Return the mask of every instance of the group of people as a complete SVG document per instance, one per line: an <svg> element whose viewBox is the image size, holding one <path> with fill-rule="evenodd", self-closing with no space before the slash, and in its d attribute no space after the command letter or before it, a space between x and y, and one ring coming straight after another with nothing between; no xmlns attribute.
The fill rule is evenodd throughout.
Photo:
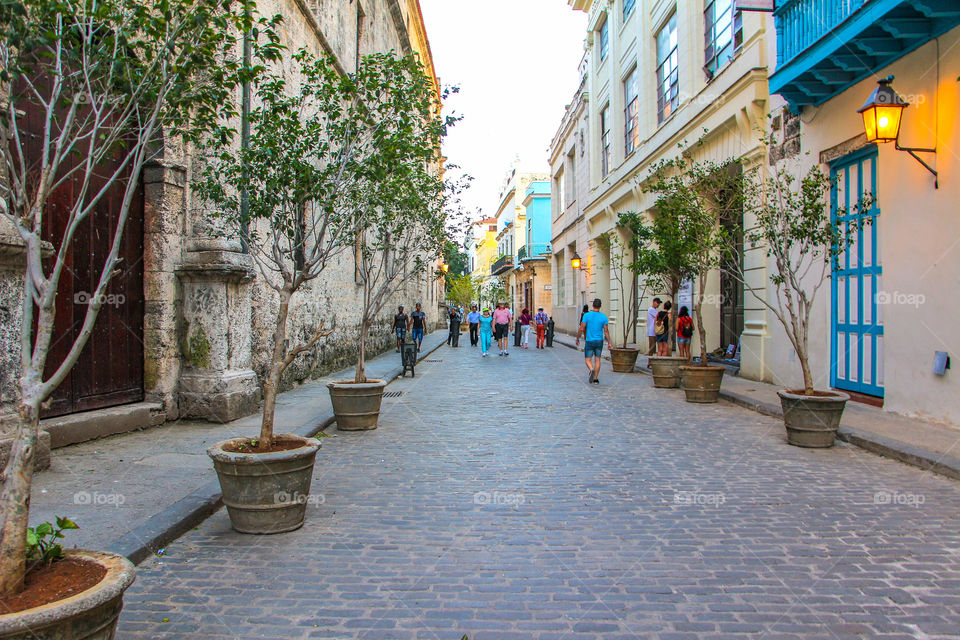
<svg viewBox="0 0 960 640"><path fill-rule="evenodd" d="M497 356L504 357L509 356L509 345L510 327L514 319L512 312L501 301L492 311L488 306L481 309L476 305L472 305L471 310L466 316L469 327L470 343L471 347L480 346L480 357L487 357L495 341L499 351ZM541 306L535 315L531 315L529 309L524 308L518 317L521 333L520 346L525 349L529 348L530 334L534 327L536 331L536 349L544 349L546 345L546 332L550 318ZM454 307L450 307L450 325L451 337L455 331L459 331L459 324L462 320L462 312Z"/></svg>
<svg viewBox="0 0 960 640"><path fill-rule="evenodd" d="M408 315L405 313L403 305L398 306L398 311L394 319L394 330L397 341L397 352L401 350L407 334L409 331L418 351L421 347L426 327L426 314L422 309L421 303L416 303L415 310Z"/></svg>
<svg viewBox="0 0 960 640"><path fill-rule="evenodd" d="M672 308L672 301L663 302L656 296L647 312L648 355L670 356L670 312ZM680 357L690 358L690 347L692 339L694 325L687 306L681 306L677 316L675 329L676 341Z"/></svg>

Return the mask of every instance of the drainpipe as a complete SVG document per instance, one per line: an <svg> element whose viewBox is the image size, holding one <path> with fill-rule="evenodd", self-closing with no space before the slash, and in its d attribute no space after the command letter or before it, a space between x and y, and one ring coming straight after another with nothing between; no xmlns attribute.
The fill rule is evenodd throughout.
<svg viewBox="0 0 960 640"><path fill-rule="evenodd" d="M249 78L245 78L242 85L241 126L241 145L242 157L244 157L250 145L250 126L251 86ZM241 232L241 244L243 253L249 253L249 244L248 240L249 226L248 218L249 210L249 192L245 187L241 192L241 218L243 222ZM245 72L249 72L252 60L252 43L249 29L243 35L243 64ZM248 177L245 163L242 172L242 179L245 185ZM248 7L245 17L249 21L251 17Z"/></svg>

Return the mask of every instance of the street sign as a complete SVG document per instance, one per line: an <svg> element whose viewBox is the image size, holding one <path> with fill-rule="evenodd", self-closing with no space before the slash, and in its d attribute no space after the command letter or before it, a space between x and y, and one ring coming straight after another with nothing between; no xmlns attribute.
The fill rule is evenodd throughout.
<svg viewBox="0 0 960 640"><path fill-rule="evenodd" d="M549 291L553 290L552 289L552 285L548 284L546 285L544 285L544 290Z"/></svg>

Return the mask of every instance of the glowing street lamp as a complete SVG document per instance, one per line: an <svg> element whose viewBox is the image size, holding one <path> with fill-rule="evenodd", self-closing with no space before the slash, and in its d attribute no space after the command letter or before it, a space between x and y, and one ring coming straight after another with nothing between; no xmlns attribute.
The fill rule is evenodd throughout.
<svg viewBox="0 0 960 640"><path fill-rule="evenodd" d="M917 152L936 153L936 149L916 148L906 148L899 145L899 135L903 111L909 104L901 98L891 86L894 76L891 75L878 81L878 85L858 112L862 115L866 136L869 143L883 143L894 142L897 150L906 151L935 176L935 188L938 188L938 173L915 153Z"/></svg>
<svg viewBox="0 0 960 640"><path fill-rule="evenodd" d="M581 270L581 266L582 262L579 255L576 251L571 259L571 267L576 270Z"/></svg>

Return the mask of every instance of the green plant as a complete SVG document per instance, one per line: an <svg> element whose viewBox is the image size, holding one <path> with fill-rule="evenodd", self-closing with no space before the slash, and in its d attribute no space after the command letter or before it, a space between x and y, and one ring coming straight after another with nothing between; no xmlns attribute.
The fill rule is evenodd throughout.
<svg viewBox="0 0 960 640"><path fill-rule="evenodd" d="M853 194L857 199L851 208L836 207L831 218L830 195L836 183L815 164L803 174L791 163L782 165L765 178L756 170L749 172L743 182L745 213L751 220L749 226L742 217L727 238L724 250L728 255L741 250L731 239L741 234L750 248L760 250L776 269L768 278L773 287L772 296L767 286L757 287L749 283L743 260L726 260L727 273L740 281L751 295L773 313L784 329L798 358L802 371L805 395L814 395L813 375L810 368L808 342L811 312L819 289L830 277L830 268L854 241L863 225L873 219L859 214L869 210L873 203L873 193Z"/></svg>
<svg viewBox="0 0 960 640"><path fill-rule="evenodd" d="M696 149L681 145L679 154L674 158L660 161L652 168L645 190L655 194L657 215L664 217L664 236L671 255L648 256L657 271L656 265L662 262L664 273L680 276L687 275L698 278L694 304L694 316L700 344L700 365L707 366L706 328L703 323L702 309L708 274L720 266L730 236L720 221L742 220L744 191L742 167L739 160L731 159L718 162L707 160L697 160L694 155Z"/></svg>
<svg viewBox="0 0 960 640"><path fill-rule="evenodd" d="M55 561L63 557L63 547L57 541L64 538L63 531L68 530L74 530L79 528L77 524L68 518L56 516L56 524L46 522L27 529L26 540L26 562L27 570L48 566Z"/></svg>
<svg viewBox="0 0 960 640"><path fill-rule="evenodd" d="M618 223L615 229L597 237L597 243L609 255L608 262L612 279L618 286L620 298L620 312L621 348L626 348L636 324L639 302L638 297L642 297L650 282L648 277L641 278L637 257L642 248L648 244L650 239L650 229L644 225L640 214L633 212L624 212L618 215ZM642 283L643 292L638 291Z"/></svg>
<svg viewBox="0 0 960 640"><path fill-rule="evenodd" d="M447 299L457 305L461 305L467 308L475 301L478 300L480 287L478 282L467 273L451 279L447 286Z"/></svg>

